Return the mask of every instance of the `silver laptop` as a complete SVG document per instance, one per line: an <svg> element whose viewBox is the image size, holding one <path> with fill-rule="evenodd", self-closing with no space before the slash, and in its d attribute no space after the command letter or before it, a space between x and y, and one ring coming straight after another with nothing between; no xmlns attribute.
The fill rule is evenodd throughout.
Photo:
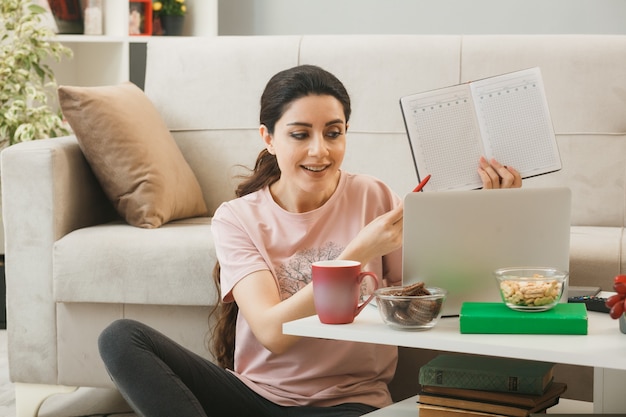
<svg viewBox="0 0 626 417"><path fill-rule="evenodd" d="M522 188L517 189L429 192L410 193L406 195L404 209L403 284L407 285L422 280L426 285L445 288L448 292L442 315L447 316L458 315L463 301L501 302L493 272L497 268L515 266L541 266L569 270L569 257L571 202L571 191L567 188ZM567 302L567 291L561 300Z"/></svg>

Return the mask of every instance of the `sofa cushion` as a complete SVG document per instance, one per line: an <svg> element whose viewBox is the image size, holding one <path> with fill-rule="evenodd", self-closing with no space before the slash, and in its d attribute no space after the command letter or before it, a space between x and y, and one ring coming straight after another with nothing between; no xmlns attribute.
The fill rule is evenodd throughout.
<svg viewBox="0 0 626 417"><path fill-rule="evenodd" d="M55 242L53 247L52 276L55 302L137 304L188 306L203 306L214 305L217 300L217 290L212 278L212 269L215 262L215 252L208 216L174 221L155 229L150 229L131 227L120 221L75 230Z"/></svg>
<svg viewBox="0 0 626 417"><path fill-rule="evenodd" d="M59 97L63 113L73 129L84 154L107 196L111 200L119 214L131 225L146 228L156 228L171 220L206 215L207 209L197 180L156 109L140 89L130 82L115 86L93 87L82 87L60 86Z"/></svg>
<svg viewBox="0 0 626 417"><path fill-rule="evenodd" d="M624 245L624 227L572 226L570 238L570 271L569 285L576 286L598 286L604 291L612 291L613 277L624 271L621 261Z"/></svg>

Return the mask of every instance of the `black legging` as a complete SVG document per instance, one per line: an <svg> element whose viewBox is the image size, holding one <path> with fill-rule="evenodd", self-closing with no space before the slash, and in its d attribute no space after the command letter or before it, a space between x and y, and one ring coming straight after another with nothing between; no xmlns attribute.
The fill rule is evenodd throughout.
<svg viewBox="0 0 626 417"><path fill-rule="evenodd" d="M206 359L188 350L152 328L134 320L122 319L114 322L103 331L98 340L100 353L109 374L122 394L137 414L144 417L227 416L239 417L254 416L280 417L284 416L313 417L355 417L374 411L375 407L362 404L348 403L332 407L286 407L278 405L255 393L230 372L225 370Z"/></svg>

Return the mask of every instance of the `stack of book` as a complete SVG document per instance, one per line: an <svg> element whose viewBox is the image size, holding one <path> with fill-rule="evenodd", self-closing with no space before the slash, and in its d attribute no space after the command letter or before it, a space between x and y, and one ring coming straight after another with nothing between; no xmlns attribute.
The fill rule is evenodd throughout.
<svg viewBox="0 0 626 417"><path fill-rule="evenodd" d="M420 368L419 379L421 387L418 403L420 417L500 416L527 417L534 413L542 413L559 402L560 397L567 389L566 384L554 381L553 374L555 363L479 356L441 354Z"/></svg>

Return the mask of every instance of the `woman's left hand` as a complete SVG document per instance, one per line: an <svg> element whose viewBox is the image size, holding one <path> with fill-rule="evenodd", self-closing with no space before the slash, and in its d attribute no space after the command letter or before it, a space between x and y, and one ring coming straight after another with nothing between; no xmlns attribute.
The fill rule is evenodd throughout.
<svg viewBox="0 0 626 417"><path fill-rule="evenodd" d="M503 165L493 158L489 161L484 157L480 157L478 172L482 180L484 189L513 188L521 188L522 184L521 174L515 169L511 167Z"/></svg>

